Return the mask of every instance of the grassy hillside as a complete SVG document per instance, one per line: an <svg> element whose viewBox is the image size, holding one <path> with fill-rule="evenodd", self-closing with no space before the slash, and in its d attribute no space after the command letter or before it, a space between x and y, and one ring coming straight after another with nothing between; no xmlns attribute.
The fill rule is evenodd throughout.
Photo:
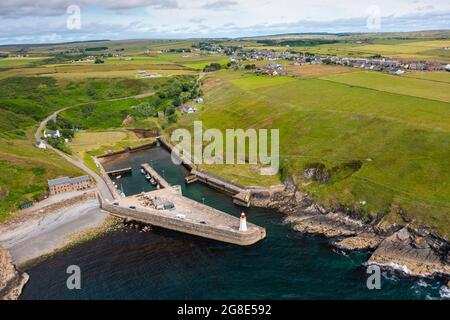
<svg viewBox="0 0 450 320"><path fill-rule="evenodd" d="M450 155L450 103L425 99L408 95L398 88L409 88L412 79L388 76L382 74L358 73L359 80L369 84L374 77L382 77L384 86L375 90L313 78L285 82L268 77L252 76L239 72L221 71L207 78L204 85L206 106L199 118L207 128L280 128L280 149L282 160L282 172L295 177L300 187L315 197L317 201L332 206L343 206L366 216L385 215L385 219L391 221L401 221L399 212L417 223L435 226L444 234L448 234L450 225L448 218L450 210L450 168L447 163ZM209 166L214 172L248 184L268 184L272 182L259 175L255 169L242 167L235 171L225 166ZM329 179L324 183L303 178L304 169L314 167L328 173ZM404 94L399 94L382 91L393 87ZM447 94L439 88L430 93ZM332 77L350 77L355 74L351 73ZM411 90L411 94L417 94L416 90ZM427 89L434 90L432 84ZM241 174L246 179L238 179Z"/></svg>
<svg viewBox="0 0 450 320"><path fill-rule="evenodd" d="M321 78L323 79L346 84L353 86L358 86L388 92L424 98L434 100L439 100L447 102L450 102L450 84L442 80L445 79L450 80L450 73L447 73L439 79L442 81L430 81L430 76L426 79L427 75L438 74L441 73L422 73L420 77L426 77L421 79L410 77L402 77L376 72L365 71L361 72L356 72L352 73L331 75Z"/></svg>
<svg viewBox="0 0 450 320"><path fill-rule="evenodd" d="M47 192L47 180L60 176L77 176L83 174L83 172L69 164L54 153L48 150L37 149L32 143L34 128L30 128L23 139L8 139L0 138L0 221L8 218L11 211L17 209L19 204L26 200L32 200L36 197Z"/></svg>
<svg viewBox="0 0 450 320"><path fill-rule="evenodd" d="M69 82L61 83L50 77L11 77L0 81L0 220L6 219L23 201L33 199L37 196L46 192L47 180L60 176L73 176L83 174L80 170L69 164L51 151L38 149L34 145L34 133L40 120L56 110L71 106L80 107L89 102L120 98L147 92L154 89L155 80L145 80L125 79L111 80L91 79L79 82Z"/></svg>

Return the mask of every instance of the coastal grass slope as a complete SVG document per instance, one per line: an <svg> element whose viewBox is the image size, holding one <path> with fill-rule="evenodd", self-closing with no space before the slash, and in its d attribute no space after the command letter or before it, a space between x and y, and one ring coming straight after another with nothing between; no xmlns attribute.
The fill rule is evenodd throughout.
<svg viewBox="0 0 450 320"><path fill-rule="evenodd" d="M280 84L271 77L251 76L242 72L221 71L207 77L204 84L206 106L197 118L203 121L204 128L280 128L281 180L291 175L296 179L298 186L312 195L318 202L330 206L347 208L369 218L381 217L390 222L407 220L414 224L433 226L446 236L450 229L448 217L450 210L450 169L448 165L450 154L450 106L448 102L419 98L410 95L386 92L380 88L376 90L319 79L294 80ZM245 173L232 170L228 167L216 165L204 168L238 182L240 174L246 177L241 182L252 185L271 184L256 171L248 167ZM409 87L411 79L381 75L388 89L390 81L398 88ZM317 168L329 177L322 182L304 178L304 171L309 168ZM374 76L366 72L355 75L368 83ZM351 73L338 76L349 77L355 74Z"/></svg>

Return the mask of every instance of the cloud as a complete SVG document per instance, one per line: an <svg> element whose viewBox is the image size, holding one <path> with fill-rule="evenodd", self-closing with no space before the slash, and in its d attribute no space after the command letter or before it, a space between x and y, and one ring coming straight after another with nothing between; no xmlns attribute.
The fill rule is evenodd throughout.
<svg viewBox="0 0 450 320"><path fill-rule="evenodd" d="M208 19L201 17L197 18L190 18L188 21L192 23L196 23L196 24L205 22Z"/></svg>
<svg viewBox="0 0 450 320"><path fill-rule="evenodd" d="M178 8L178 4L177 0L111 0L107 1L97 0L51 0L0 0L0 16L12 18L16 18L28 16L55 16L65 14L67 7L75 4L81 7L94 6L106 9L115 10L125 10L148 7L155 9L169 9Z"/></svg>
<svg viewBox="0 0 450 320"><path fill-rule="evenodd" d="M212 10L225 9L230 7L235 6L238 4L236 1L226 0L220 0L216 1L207 3L202 6L203 9Z"/></svg>
<svg viewBox="0 0 450 320"><path fill-rule="evenodd" d="M369 32L366 25L367 7L374 0L322 0L318 1L300 0L140 0L0 0L0 44L52 42L101 39L159 38L218 37L238 37L284 33L321 32ZM450 2L446 0L420 0L412 4L410 0L376 0L381 10L381 29L376 31L411 31L450 28ZM82 6L81 19L82 25L80 30L67 30L66 25L67 16L66 11L67 5L77 3Z"/></svg>

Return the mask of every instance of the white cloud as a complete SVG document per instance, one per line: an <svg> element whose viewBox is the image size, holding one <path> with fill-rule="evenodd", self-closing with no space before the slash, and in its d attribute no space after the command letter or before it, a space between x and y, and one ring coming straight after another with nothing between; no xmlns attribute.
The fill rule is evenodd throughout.
<svg viewBox="0 0 450 320"><path fill-rule="evenodd" d="M382 17L380 31L400 31L450 28L450 1L446 0L344 0L320 0L316 1L306 0L113 0L107 1L93 0L0 0L0 43L47 41L54 39L87 39L98 38L121 39L133 37L162 38L210 36L230 37L293 32L367 32L366 23L367 8L372 5L378 5ZM75 32L65 29L66 13L67 6L76 2L82 6L82 29Z"/></svg>

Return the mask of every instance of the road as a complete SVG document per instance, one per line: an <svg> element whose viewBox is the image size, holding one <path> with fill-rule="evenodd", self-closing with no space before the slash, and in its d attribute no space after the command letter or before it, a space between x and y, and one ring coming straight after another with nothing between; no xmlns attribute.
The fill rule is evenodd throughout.
<svg viewBox="0 0 450 320"><path fill-rule="evenodd" d="M82 170L93 178L96 182L97 188L103 198L110 201L114 201L114 197L111 192L103 178L84 164L82 160L74 158L53 147L46 143L46 147L52 150L69 162ZM64 110L78 106L84 105L87 103L80 103L72 106L60 109L56 111L42 121L36 131L35 136L36 143L38 144L41 142L41 138L42 132L45 128L47 124L50 120L56 120L57 115ZM118 101L128 99L142 99L151 96L155 94L154 92L150 92L132 96L112 99L102 100L100 101Z"/></svg>
<svg viewBox="0 0 450 320"><path fill-rule="evenodd" d="M50 120L56 120L57 115L61 112L67 109L88 104L86 103L81 103L60 109L56 111L42 121L41 122L35 134L35 140L38 145L41 140L41 138L42 132L45 128L47 124ZM156 93L154 92L147 92L149 93L145 93L137 95L119 98L117 98L95 101L96 102L111 102L124 100L129 99L141 99L152 96Z"/></svg>
<svg viewBox="0 0 450 320"><path fill-rule="evenodd" d="M61 151L47 144L47 148L52 150L69 162L82 170L93 178L96 182L97 189L103 198L109 201L113 201L114 198L111 192L103 178L98 174L86 166L81 160L73 158Z"/></svg>

